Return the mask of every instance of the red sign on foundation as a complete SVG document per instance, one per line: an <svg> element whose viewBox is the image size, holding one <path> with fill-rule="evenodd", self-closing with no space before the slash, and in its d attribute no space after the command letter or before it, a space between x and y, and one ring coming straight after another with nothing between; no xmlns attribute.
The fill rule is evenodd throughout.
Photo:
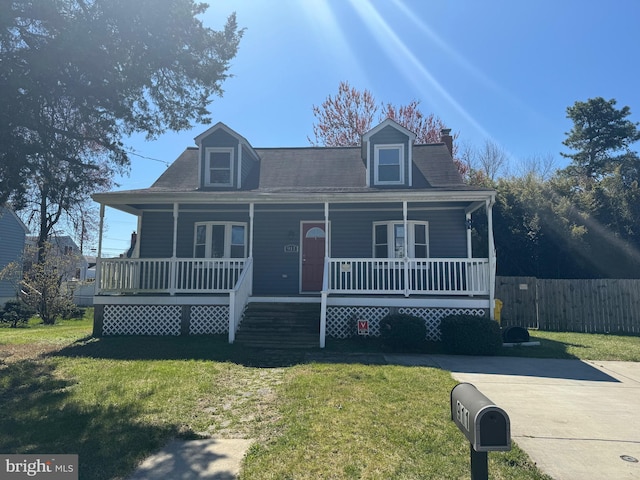
<svg viewBox="0 0 640 480"><path fill-rule="evenodd" d="M359 319L357 322L358 335L369 335L369 322L368 320L364 320Z"/></svg>

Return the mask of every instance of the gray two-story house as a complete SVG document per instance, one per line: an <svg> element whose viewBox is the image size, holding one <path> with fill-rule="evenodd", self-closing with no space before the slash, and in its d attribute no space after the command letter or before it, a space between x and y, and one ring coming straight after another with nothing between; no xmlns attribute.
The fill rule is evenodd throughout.
<svg viewBox="0 0 640 480"><path fill-rule="evenodd" d="M12 262L22 263L28 229L11 208L7 206L0 206L0 272ZM0 279L0 308L9 300L16 299L18 294L18 286L21 279L8 277Z"/></svg>
<svg viewBox="0 0 640 480"><path fill-rule="evenodd" d="M410 313L424 318L431 338L436 338L439 319L451 312L493 316L495 261L491 217L495 191L465 185L451 156L451 136L444 130L441 144L414 145L415 135L389 118L362 136L362 147L258 148L221 122L195 138L196 147L187 148L150 188L97 194L93 197L101 206L101 218L107 205L138 217L138 244L133 258L98 259L95 299L96 334L150 334L163 335L226 333L232 343L241 327L245 306L255 303L309 303L318 305L317 325L318 345L324 347L326 337L342 338L352 334L354 319L367 321L372 335L379 332L378 321L390 312ZM488 216L488 257L478 259L472 250L471 221L475 211Z"/></svg>

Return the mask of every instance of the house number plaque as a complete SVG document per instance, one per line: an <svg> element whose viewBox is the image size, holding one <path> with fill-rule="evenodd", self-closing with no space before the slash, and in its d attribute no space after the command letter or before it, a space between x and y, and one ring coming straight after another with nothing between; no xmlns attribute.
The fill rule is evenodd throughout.
<svg viewBox="0 0 640 480"><path fill-rule="evenodd" d="M284 252L287 253L298 253L299 251L299 246L294 244L284 245Z"/></svg>

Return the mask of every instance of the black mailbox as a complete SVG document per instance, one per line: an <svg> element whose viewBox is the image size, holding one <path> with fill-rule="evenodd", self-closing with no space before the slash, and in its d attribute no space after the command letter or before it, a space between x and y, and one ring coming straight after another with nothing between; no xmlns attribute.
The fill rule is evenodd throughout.
<svg viewBox="0 0 640 480"><path fill-rule="evenodd" d="M507 451L511 449L510 428L510 421L506 412L497 406L470 383L460 383L451 392L451 418L468 439L473 450L477 452L500 451Z"/></svg>

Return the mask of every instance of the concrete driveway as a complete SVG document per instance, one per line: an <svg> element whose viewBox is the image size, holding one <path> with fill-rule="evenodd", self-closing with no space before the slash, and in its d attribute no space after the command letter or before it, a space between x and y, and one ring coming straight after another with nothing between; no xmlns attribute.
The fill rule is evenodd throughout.
<svg viewBox="0 0 640 480"><path fill-rule="evenodd" d="M473 384L496 404L507 412L510 418L512 439L526 451L541 470L556 480L611 480L640 479L640 370L640 363L607 361L593 361L492 357L477 357L434 355L429 358L440 367L450 371L456 380Z"/></svg>

